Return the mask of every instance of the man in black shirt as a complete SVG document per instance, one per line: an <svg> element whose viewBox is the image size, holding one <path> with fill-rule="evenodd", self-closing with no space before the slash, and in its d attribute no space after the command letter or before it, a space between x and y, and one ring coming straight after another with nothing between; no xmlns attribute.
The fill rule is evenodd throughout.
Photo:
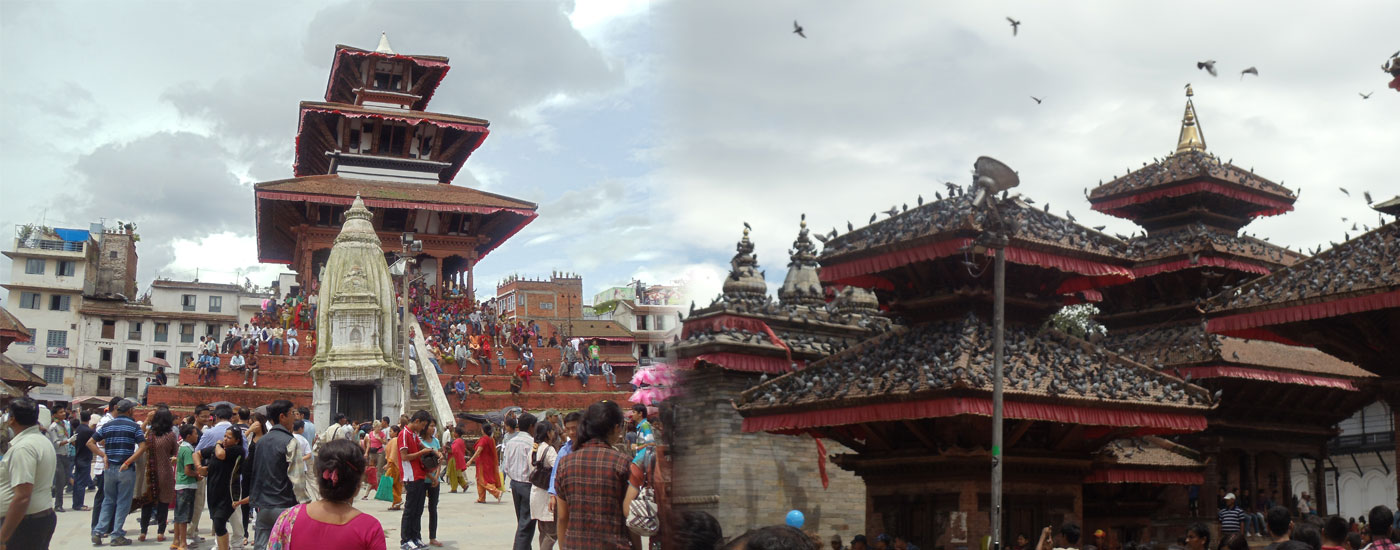
<svg viewBox="0 0 1400 550"><path fill-rule="evenodd" d="M88 411L83 411L78 416L79 424L73 432L75 436L74 475L74 480L72 496L72 509L76 511L86 511L90 509L84 505L86 489L93 485L90 475L93 457L91 451L87 446L87 442L91 439L94 431L89 425L92 413Z"/></svg>
<svg viewBox="0 0 1400 550"><path fill-rule="evenodd" d="M293 481L288 474L291 459L299 456L299 448L289 456L289 444L295 445L291 431L295 417L292 412L292 402L285 400L276 400L267 407L268 418L276 423L271 430L258 441L255 454L250 461L252 478L250 492L251 505L258 510L255 520L255 535L254 550L266 550L272 529L281 512L297 504Z"/></svg>

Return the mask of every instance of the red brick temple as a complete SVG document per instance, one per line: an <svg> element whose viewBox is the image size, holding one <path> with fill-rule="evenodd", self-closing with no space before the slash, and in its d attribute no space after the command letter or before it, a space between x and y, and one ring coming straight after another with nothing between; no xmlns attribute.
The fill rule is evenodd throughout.
<svg viewBox="0 0 1400 550"><path fill-rule="evenodd" d="M1100 346L1046 327L1046 320L1060 308L1065 295L1130 281L1133 274L1124 261L1124 243L1048 213L1015 197L996 200L992 208L975 207L970 196L950 185L950 196L828 240L820 257L822 284L873 288L880 307L906 324L744 391L738 405L745 431L808 435L839 442L852 451L834 456L835 464L860 476L867 488L865 524L857 532L901 534L923 547L972 548L988 533L992 453L991 400L993 272L990 252L976 243L991 226L992 213L1009 222L1007 237L1004 533L1025 533L1032 538L1042 527L1073 518L1090 530L1104 524L1094 503L1096 485L1164 486L1201 483L1204 466L1195 452L1157 437L1203 431L1213 404L1208 391Z"/></svg>
<svg viewBox="0 0 1400 550"><path fill-rule="evenodd" d="M533 203L452 184L455 175L488 135L489 122L475 118L425 111L449 67L446 57L397 54L384 36L374 52L337 44L323 102L304 101L300 105L292 178L256 184L255 193L259 261L286 264L297 272L300 285L312 282L328 255L343 214L358 193L375 215L373 222L386 253L400 253L401 233L412 232L424 245L417 257L419 270L428 274L427 284L449 281L474 288L473 266L538 216Z"/></svg>
<svg viewBox="0 0 1400 550"><path fill-rule="evenodd" d="M1268 341L1247 333L1220 335L1207 333L1201 306L1207 298L1256 278L1300 263L1303 255L1240 232L1252 219L1291 212L1297 195L1278 184L1209 153L1188 86L1186 108L1175 153L1090 190L1089 201L1096 211L1135 221L1147 231L1127 241L1133 281L1100 289L1098 319L1110 331L1103 344L1159 371L1187 378L1221 396L1220 405L1207 414L1209 425L1205 431L1176 439L1200 451L1209 465L1200 489L1200 509L1212 518L1220 491L1277 494L1283 503L1292 496L1291 461L1304 459L1315 474L1312 493L1319 511L1328 510L1320 464L1326 461L1328 441L1335 435L1335 425L1375 399L1367 385L1373 375L1348 362L1291 341ZM1186 487L1175 487L1159 493L1134 496L1166 504L1149 516L1159 532L1180 534L1191 521ZM1124 509L1120 503L1129 497L1121 487L1100 488L1101 514L1122 509L1125 523L1139 511ZM1137 515L1145 528L1149 515ZM1255 502L1239 503L1253 509Z"/></svg>
<svg viewBox="0 0 1400 550"><path fill-rule="evenodd" d="M1400 345L1400 262L1400 222L1381 219L1380 227L1349 238L1308 259L1255 280L1213 298L1207 305L1211 317L1206 328L1218 338L1250 338L1279 347L1312 346L1341 361L1357 365L1378 376L1371 385L1400 421ZM1339 406L1333 403L1306 398L1293 400L1287 415L1315 415L1314 409ZM1400 215L1400 197L1376 205L1375 209L1393 216ZM1321 469L1314 467L1313 472L1320 485ZM1325 491L1314 492L1321 497Z"/></svg>
<svg viewBox="0 0 1400 550"><path fill-rule="evenodd" d="M301 102L292 178L256 184L255 207L259 261L287 265L297 274L298 288L307 290L319 275L351 204L358 194L373 215L371 221L386 255L402 253L402 235L410 231L422 244L414 270L439 294L446 282L473 289L475 264L536 218L536 204L453 184L453 179L490 132L487 120L425 111L449 67L447 57L398 54L383 35L375 51L336 45L324 100ZM313 381L310 376L315 330L302 330L300 354L293 356L259 354L260 375L257 387L243 386L243 374L227 369L231 356L223 353L216 381L201 387L193 370L183 371L179 386L151 386L147 398L149 404L166 403L178 411L189 411L197 404L226 400L251 408L285 397L299 406L311 406ZM510 376L497 371L494 375L480 377L486 393L460 406L454 398L449 403L459 410L484 411L515 404L535 410L551 406L576 407L592 394L565 402L544 392L513 396L507 392ZM537 360L558 362L558 350L541 350ZM577 391L577 383L571 379L550 391ZM455 367L442 375L439 384L450 382ZM519 363L519 357L510 357L508 369Z"/></svg>

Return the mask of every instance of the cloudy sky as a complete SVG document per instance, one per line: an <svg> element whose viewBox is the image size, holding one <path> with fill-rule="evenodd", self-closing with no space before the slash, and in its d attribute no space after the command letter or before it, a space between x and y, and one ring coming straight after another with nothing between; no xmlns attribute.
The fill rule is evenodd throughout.
<svg viewBox="0 0 1400 550"><path fill-rule="evenodd" d="M190 6L183 3L35 3L0 1L0 115L8 129L0 139L0 237L10 241L14 224L46 219L81 227L98 218L135 220L140 226L143 282L156 275L232 280L238 270L256 269L250 184L289 176L297 101L321 97L334 43L371 48L386 30L398 52L448 55L454 66L432 101L433 110L492 119L492 134L457 181L540 203L542 217L482 262L479 288L510 272L536 276L557 268L580 271L591 291L639 276L651 282L693 277L701 297L713 293L745 220L754 226L760 261L777 284L801 212L822 231L940 190L944 181L965 183L977 155L997 156L1021 173L1023 193L1111 232L1130 233L1132 223L1090 212L1082 190L1172 151L1189 81L1210 151L1302 192L1295 213L1256 221L1246 229L1298 248L1340 239L1351 218L1376 225L1359 192L1388 198L1400 191L1392 159L1400 148L1400 99L1378 67L1400 45L1393 30L1400 4L1380 0L1333 5L1315 2L967 2L703 1L245 3ZM1217 79L1194 67L1205 58L1219 61ZM808 39L790 33L793 18L806 28ZM1024 22L1013 38L1007 15ZM1238 77L1250 65L1260 76Z"/></svg>

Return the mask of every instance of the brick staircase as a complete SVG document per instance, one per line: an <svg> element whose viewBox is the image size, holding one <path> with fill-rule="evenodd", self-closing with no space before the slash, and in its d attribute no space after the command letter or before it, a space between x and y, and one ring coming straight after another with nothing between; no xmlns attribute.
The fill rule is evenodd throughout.
<svg viewBox="0 0 1400 550"><path fill-rule="evenodd" d="M258 354L259 372L257 387L243 386L244 373L231 370L227 367L232 358L232 354L220 354L220 368L216 375L215 383L207 386L198 384L198 373L196 369L180 368L178 385L149 387L147 398L148 407L140 408L138 413L151 408L158 403L165 403L177 414L191 414L197 404L226 401L253 408L281 399L287 399L297 406L312 406L313 379L308 375L314 350L303 345L296 356L267 355L265 345ZM304 330L303 342L309 338Z"/></svg>
<svg viewBox="0 0 1400 550"><path fill-rule="evenodd" d="M227 369L231 355L220 354L220 368L213 385L198 385L198 375L195 369L180 368L179 385L149 387L147 399L149 406L138 409L138 418L159 403L165 403L177 414L191 414L196 404L227 401L252 408L280 399L288 399L298 406L311 406L313 381L308 374L314 351L303 346L297 356L274 356L259 352L259 375L257 388L242 385L244 373ZM620 388L610 388L601 376L590 376L587 389L575 378L558 376L553 388L533 376L527 388L514 395L509 392L510 374L522 363L513 350L506 348L504 353L507 360L506 371L493 364L493 374L484 376L482 367L468 362L463 379L468 380L475 373L484 390L481 395L470 396L461 404L455 395L447 395L453 411L478 413L499 410L508 406L518 406L533 411L551 408L565 411L582 409L595 402L606 399L630 407L627 399L633 391L626 384L632 374L630 367L617 369L616 374ZM547 362L557 371L562 355L561 349L547 347L534 349L537 368ZM450 382L459 371L454 363L443 364L444 373L437 376L439 387ZM432 410L426 396L409 400L409 410ZM431 370L431 363L424 360L423 366ZM432 383L432 376L423 382Z"/></svg>

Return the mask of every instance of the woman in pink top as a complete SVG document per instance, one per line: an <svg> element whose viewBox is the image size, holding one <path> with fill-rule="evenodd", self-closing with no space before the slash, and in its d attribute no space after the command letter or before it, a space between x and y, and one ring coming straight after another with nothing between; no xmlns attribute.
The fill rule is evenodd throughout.
<svg viewBox="0 0 1400 550"><path fill-rule="evenodd" d="M327 548L350 550L386 550L385 534L377 518L354 509L353 501L366 466L363 451L350 441L339 438L323 445L316 456L316 470L322 472L318 481L321 499L309 504L300 504L288 509L279 516L272 530L268 548L272 550L305 550Z"/></svg>

